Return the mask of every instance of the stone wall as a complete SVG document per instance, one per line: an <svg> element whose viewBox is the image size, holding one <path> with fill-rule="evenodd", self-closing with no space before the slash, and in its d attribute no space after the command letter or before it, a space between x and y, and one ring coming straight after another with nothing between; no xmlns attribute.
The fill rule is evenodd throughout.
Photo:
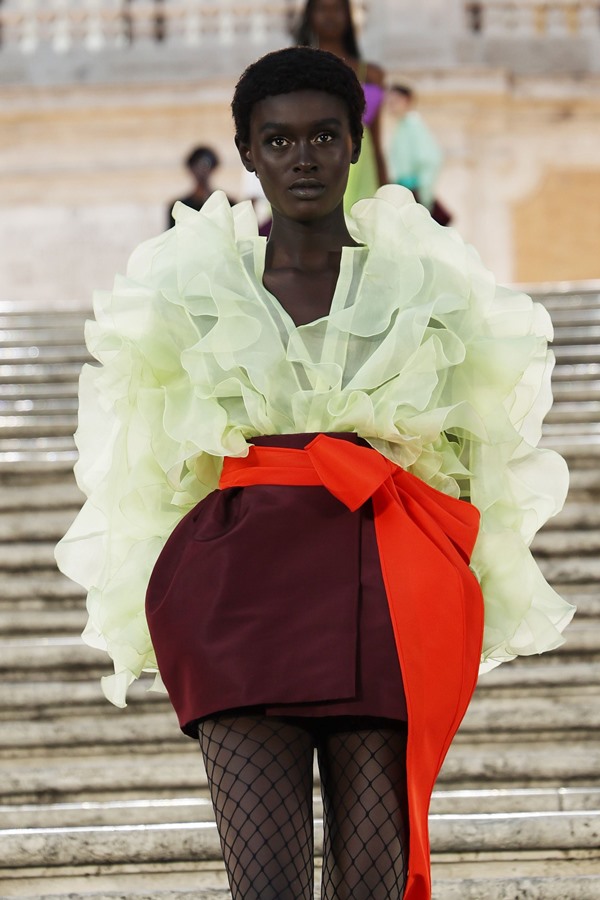
<svg viewBox="0 0 600 900"><path fill-rule="evenodd" d="M0 94L0 299L88 306L93 288L108 288L116 271L123 272L129 253L138 242L163 230L168 201L186 191L189 183L180 161L193 145L206 142L213 144L223 158L215 182L234 197L241 197L241 168L233 145L228 103L233 83L229 78L205 83L159 86L43 88L3 88ZM455 227L474 244L499 279L525 281L600 277L597 242L600 201L600 84L595 79L511 79L490 71L454 74L390 72L390 78L410 77L420 96L420 110L444 147L446 162L437 193L455 214ZM391 122L383 122L388 136Z"/></svg>

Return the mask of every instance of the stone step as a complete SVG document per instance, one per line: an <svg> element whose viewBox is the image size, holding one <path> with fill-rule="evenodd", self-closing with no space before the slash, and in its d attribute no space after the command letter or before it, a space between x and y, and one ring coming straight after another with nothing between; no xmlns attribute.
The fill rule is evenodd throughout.
<svg viewBox="0 0 600 900"><path fill-rule="evenodd" d="M27 310L22 307L18 308L9 308L0 303L0 327L1 331L14 330L61 330L67 327L82 327L87 318L91 318L93 314L91 309L83 310L63 310L57 309L47 310L34 306Z"/></svg>
<svg viewBox="0 0 600 900"><path fill-rule="evenodd" d="M36 510L45 512L69 509L74 515L86 499L77 486L71 474L68 478L64 478L53 482L45 481L43 489L39 490L35 484L15 484L11 483L3 485L0 494L0 516L14 513L18 515L27 511Z"/></svg>
<svg viewBox="0 0 600 900"><path fill-rule="evenodd" d="M553 318L555 326L553 344L554 350L559 346L570 344L589 345L597 345L600 341L600 325L589 322L579 325L568 323L561 323L558 327Z"/></svg>
<svg viewBox="0 0 600 900"><path fill-rule="evenodd" d="M556 332L563 327L600 324L600 299L599 297L595 306L579 308L572 308L567 305L553 309L551 315L552 322Z"/></svg>
<svg viewBox="0 0 600 900"><path fill-rule="evenodd" d="M0 384L0 398L4 403L15 402L38 402L58 400L77 399L78 383L75 379L71 381L49 383L32 383L20 384L11 382Z"/></svg>
<svg viewBox="0 0 600 900"><path fill-rule="evenodd" d="M141 799L171 799L182 796L197 796L206 784L201 756L196 742L183 737L166 751L159 745L153 748L147 744L140 748L117 746L108 749L95 746L93 731L87 753L79 749L76 754L65 747L63 754L46 757L21 753L18 759L0 759L0 794L3 804L85 803ZM556 787L569 786L561 783Z"/></svg>
<svg viewBox="0 0 600 900"><path fill-rule="evenodd" d="M548 520L538 534L537 538L550 531L560 531L570 529L579 529L583 531L600 528L600 509L596 504L596 497L592 498L588 492L584 499L580 497L578 488L575 484L575 479L571 478L568 498L565 507L555 516Z"/></svg>
<svg viewBox="0 0 600 900"><path fill-rule="evenodd" d="M85 347L84 336L84 321L75 323L69 322L63 323L59 326L50 327L43 322L27 327L19 327L19 323L15 323L16 327L0 329L0 345L6 348L14 348L36 346L62 346L71 345L81 347ZM593 321L589 319L588 324L593 325Z"/></svg>
<svg viewBox="0 0 600 900"><path fill-rule="evenodd" d="M597 900L600 877L600 867L596 866L597 874L591 875L553 876L547 877L543 875L526 877L510 876L494 878L485 876L455 879L445 878L433 879L432 900ZM545 866L540 865L542 872Z"/></svg>
<svg viewBox="0 0 600 900"><path fill-rule="evenodd" d="M72 449L68 450L50 452L30 450L26 452L18 452L3 453L0 449L0 484L5 485L9 483L13 486L28 486L32 488L60 481L73 481L73 468L78 456L73 443Z"/></svg>
<svg viewBox="0 0 600 900"><path fill-rule="evenodd" d="M74 520L77 510L55 508L50 510L40 509L38 513L23 511L20 515L18 512L0 513L0 541L7 542L7 546L14 542L58 541L65 533Z"/></svg>
<svg viewBox="0 0 600 900"><path fill-rule="evenodd" d="M562 366L568 364L575 365L588 364L598 365L600 359L600 347L596 344L589 343L583 344L569 343L553 345L554 353L558 364Z"/></svg>
<svg viewBox="0 0 600 900"><path fill-rule="evenodd" d="M67 344L63 345L59 338L50 344L45 344L38 346L5 346L0 343L0 364L11 364L16 366L26 364L37 364L44 365L58 362L62 364L70 362L88 362L91 358L84 344L80 341L75 345Z"/></svg>
<svg viewBox="0 0 600 900"><path fill-rule="evenodd" d="M7 613L21 611L30 613L37 610L49 612L77 608L83 611L85 606L85 595L83 589L55 569L36 571L32 573L24 573L20 571L0 570L2 579L2 589L0 593L0 612Z"/></svg>
<svg viewBox="0 0 600 900"><path fill-rule="evenodd" d="M101 691L100 683L96 679L74 682L67 679L38 680L32 675L31 680L26 682L16 681L5 681L0 684L0 714L7 722L10 716L21 719L26 718L25 711L29 705L42 707L45 719L58 718L75 714L97 715L100 719L109 717L115 726L120 728L123 720L121 712L108 703ZM127 720L132 711L141 711L146 714L167 712L172 718L172 712L168 698L163 692L148 691L148 683L135 682L128 691L128 706L125 715Z"/></svg>
<svg viewBox="0 0 600 900"><path fill-rule="evenodd" d="M564 420L558 423L544 423L544 437L550 437L556 435L572 436L589 435L593 436L597 439L600 434L600 422L594 420L582 422L573 422Z"/></svg>
<svg viewBox="0 0 600 900"><path fill-rule="evenodd" d="M96 865L103 866L127 865L129 869L155 861L195 863L199 860L217 860L221 858L219 839L213 822L197 822L139 825L66 827L62 828L2 829L0 834L3 850L2 864L6 870L47 866L49 861L56 867ZM567 812L475 814L435 814L430 817L431 842L437 854L448 853L511 854L514 863L529 851L598 851L597 837L600 826L600 811L571 811ZM320 856L322 844L322 819L315 820L315 853Z"/></svg>
<svg viewBox="0 0 600 900"><path fill-rule="evenodd" d="M17 383L37 383L62 382L77 383L81 369L81 362L77 361L53 362L30 362L24 363L0 363L0 383L12 384Z"/></svg>
<svg viewBox="0 0 600 900"><path fill-rule="evenodd" d="M40 638L56 634L63 636L80 635L85 625L86 615L83 608L36 609L34 613L31 609L5 609L0 606L0 635L7 636L36 636ZM2 690L0 685L0 695Z"/></svg>
<svg viewBox="0 0 600 900"><path fill-rule="evenodd" d="M578 422L598 422L600 415L600 400L587 400L585 401L555 402L552 408L549 412L545 420L545 424L554 424Z"/></svg>
<svg viewBox="0 0 600 900"><path fill-rule="evenodd" d="M569 362L558 359L552 374L553 383L568 381L569 382L584 384L588 382L597 380L600 375L600 365L596 362L583 361L579 358L575 358L573 362Z"/></svg>
<svg viewBox="0 0 600 900"><path fill-rule="evenodd" d="M0 426L2 437L7 438L50 437L60 435L73 436L77 426L77 417L73 415L66 415L56 415L0 416Z"/></svg>
<svg viewBox="0 0 600 900"><path fill-rule="evenodd" d="M534 291L530 294L534 299L541 303L550 311L561 310L568 311L596 309L600 306L600 293L597 289L587 290L579 290L578 289L565 291Z"/></svg>
<svg viewBox="0 0 600 900"><path fill-rule="evenodd" d="M94 745L92 732L87 750L64 747L62 754L43 756L32 754L0 758L2 808L29 804L66 803L119 802L126 800L169 799L201 796L205 786L203 763L196 743L184 737L168 746L162 743L137 745ZM585 793L598 787L600 771L600 747L598 743L577 741L560 747L555 741L528 741L514 738L507 744L495 741L472 743L462 741L452 745L438 780L438 790L471 791L475 790L506 791L575 789ZM597 796L593 795L584 808L598 809Z"/></svg>
<svg viewBox="0 0 600 900"><path fill-rule="evenodd" d="M519 877L507 872L504 876L452 877L452 872L459 868L469 871L467 866L454 863L448 866L434 856L432 869L433 873L432 900L598 900L598 875L588 875L578 874L574 871L572 875L532 875ZM179 875L178 882L185 878L186 887L172 890L174 878L167 873L163 889L157 883L154 890L148 888L147 880L142 877L136 888L134 878L127 878L126 894L119 890L98 890L102 876L94 877L94 891L88 891L90 879L67 878L62 881L62 889L57 885L57 893L15 893L20 887L13 883L11 894L0 894L0 900L6 900L18 896L23 900L231 900L231 894L227 888L210 887L204 888L197 886L189 889L201 875L202 869L200 865L187 877ZM214 883L217 877L215 872L203 876ZM47 875L44 882L44 891L51 888ZM438 869L447 872L447 877L437 877ZM69 888L69 884L77 886L76 894ZM315 898L319 897L319 886L317 882ZM536 866L543 870L543 866L539 861ZM497 871L499 867L497 862L493 868ZM551 861L545 870L552 868Z"/></svg>
<svg viewBox="0 0 600 900"><path fill-rule="evenodd" d="M0 543L0 571L21 571L41 569L55 570L56 566L54 556L55 540L34 542L22 541L7 543ZM65 511L59 511L60 516ZM68 510L65 515L69 516Z"/></svg>
<svg viewBox="0 0 600 900"><path fill-rule="evenodd" d="M590 499L590 495L597 494L600 490L600 471L593 465L593 459L591 464L588 468L573 466L571 460L570 475L569 494L567 500L567 506L577 501L580 496L584 497L587 503Z"/></svg>
<svg viewBox="0 0 600 900"><path fill-rule="evenodd" d="M568 401L597 401L600 397L600 381L595 380L567 381L553 380L552 387L553 395L555 402Z"/></svg>
<svg viewBox="0 0 600 900"><path fill-rule="evenodd" d="M86 826L146 824L199 821L214 821L214 812L203 778L202 786L198 788L196 794L172 798L155 798L149 797L133 800L123 799L119 800L61 803L0 804L0 827L4 829L27 829L42 826L51 828ZM592 785L570 788L549 788L445 790L441 788L434 790L431 803L431 814L507 813L520 812L594 811L600 809L600 788ZM312 805L318 818L322 816L322 805L317 771Z"/></svg>
<svg viewBox="0 0 600 900"><path fill-rule="evenodd" d="M559 432L549 434L544 432L539 447L555 450L564 457L570 469L581 466L588 467L595 464L600 454L600 442L597 434L581 434L571 433L567 435Z"/></svg>
<svg viewBox="0 0 600 900"><path fill-rule="evenodd" d="M574 584L554 583L555 590L566 600L577 607L577 612L576 619L579 620L585 619L600 620L600 612L599 608L600 600L600 586L595 580L588 583ZM574 627L573 623L569 628Z"/></svg>
<svg viewBox="0 0 600 900"><path fill-rule="evenodd" d="M544 529L537 534L532 545L536 557L551 557L555 560L564 555L584 557L589 554L596 554L600 548L600 531L596 528L585 530L562 526L551 529Z"/></svg>
<svg viewBox="0 0 600 900"><path fill-rule="evenodd" d="M592 582L600 579L600 559L593 555L585 557L574 558L567 556L545 558L540 555L538 562L544 576L551 585L566 584L579 584Z"/></svg>
<svg viewBox="0 0 600 900"><path fill-rule="evenodd" d="M1 450L5 454L11 453L17 457L26 458L28 452L44 453L48 458L54 453L75 451L75 446L72 436L40 436L34 437L13 438L9 437L1 439L0 446Z"/></svg>
<svg viewBox="0 0 600 900"><path fill-rule="evenodd" d="M55 466L67 471L72 468L78 457L76 449L72 438L58 436L51 438L23 438L19 440L7 439L0 442L0 470L4 476L17 472L22 473L26 465L48 465L48 470Z"/></svg>
<svg viewBox="0 0 600 900"><path fill-rule="evenodd" d="M32 398L23 397L15 399L0 399L0 413L2 417L15 415L21 417L35 419L39 416L65 416L72 417L77 414L78 404L76 396L60 397Z"/></svg>
<svg viewBox="0 0 600 900"><path fill-rule="evenodd" d="M595 664L583 661L561 657L558 662L552 663L547 660L554 658L554 653L518 658L500 666L480 676L475 695L480 699L487 695L494 696L522 695L526 692L531 696L551 696L555 688L580 686L584 689L600 682L600 671Z"/></svg>
<svg viewBox="0 0 600 900"><path fill-rule="evenodd" d="M104 709L72 706L69 693L63 693L63 705L47 708L44 702L46 694L41 687L38 696L27 710L1 709L1 720L11 726L0 729L0 756L4 759L18 759L25 746L30 756L50 758L66 753L88 752L92 749L126 747L177 748L183 739L179 732L174 713L164 701L158 711L154 702L131 705L123 712L106 704ZM478 752L481 741L494 741L497 747L510 744L511 750L503 749L507 762L511 763L513 754L512 744L536 744L539 748L543 743L554 742L565 748L577 743L591 747L600 760L600 706L597 702L598 684L553 686L551 697L534 694L531 690L514 691L508 696L488 690L480 696L476 693L455 740L457 746L468 745L473 753Z"/></svg>

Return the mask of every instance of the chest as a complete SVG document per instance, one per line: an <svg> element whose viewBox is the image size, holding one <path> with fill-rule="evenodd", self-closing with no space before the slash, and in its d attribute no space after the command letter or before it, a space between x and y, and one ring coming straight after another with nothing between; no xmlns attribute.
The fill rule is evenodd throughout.
<svg viewBox="0 0 600 900"><path fill-rule="evenodd" d="M282 269L278 270L264 271L263 282L268 291L275 296L280 304L297 326L308 324L329 314L338 278L338 270L334 269L311 273L294 270Z"/></svg>

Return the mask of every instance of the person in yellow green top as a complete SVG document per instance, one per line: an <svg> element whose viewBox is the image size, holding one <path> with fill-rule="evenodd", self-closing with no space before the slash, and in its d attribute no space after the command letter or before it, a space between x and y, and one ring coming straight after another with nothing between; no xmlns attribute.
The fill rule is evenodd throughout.
<svg viewBox="0 0 600 900"><path fill-rule="evenodd" d="M298 45L316 47L334 54L344 60L354 71L362 85L365 97L365 110L363 116L364 131L360 159L351 167L344 199L344 208L347 214L358 200L373 196L378 188L389 180L382 145L380 119L385 92L384 85L384 71L380 66L363 60L360 53L350 4L349 0L307 0L303 9L296 36Z"/></svg>

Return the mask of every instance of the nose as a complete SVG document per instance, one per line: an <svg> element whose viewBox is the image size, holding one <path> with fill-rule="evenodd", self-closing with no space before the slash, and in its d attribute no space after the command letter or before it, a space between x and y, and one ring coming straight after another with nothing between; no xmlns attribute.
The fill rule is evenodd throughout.
<svg viewBox="0 0 600 900"><path fill-rule="evenodd" d="M297 147L297 153L294 165L294 170L296 171L307 172L316 170L317 166L313 154L311 143L307 141L299 141Z"/></svg>

